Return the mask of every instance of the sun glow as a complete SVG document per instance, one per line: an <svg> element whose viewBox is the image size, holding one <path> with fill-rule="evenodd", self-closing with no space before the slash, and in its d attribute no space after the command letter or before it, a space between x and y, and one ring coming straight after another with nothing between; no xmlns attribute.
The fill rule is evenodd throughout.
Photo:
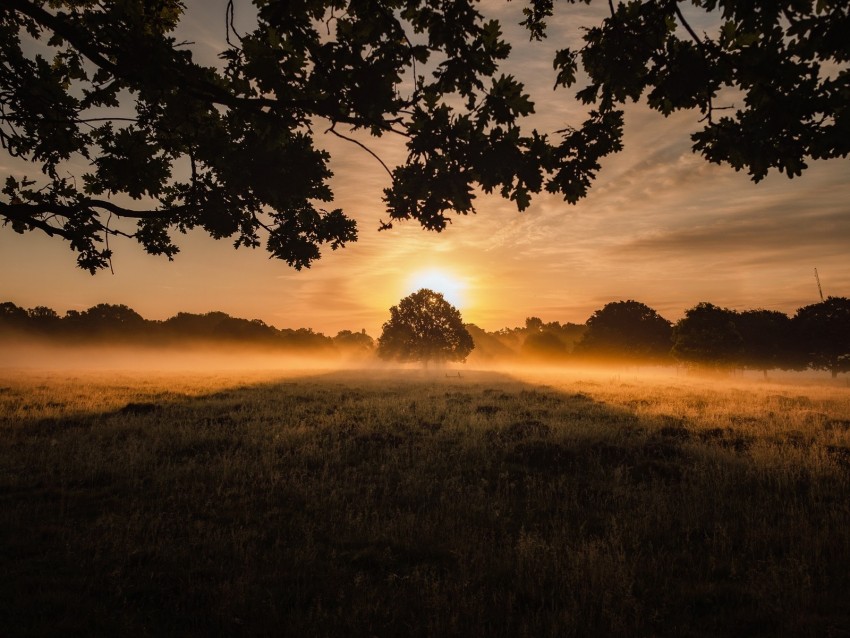
<svg viewBox="0 0 850 638"><path fill-rule="evenodd" d="M408 292L412 293L422 288L426 288L442 294L447 301L457 308L462 308L464 301L464 294L466 286L463 280L453 275L441 270L432 269L415 273L408 279Z"/></svg>

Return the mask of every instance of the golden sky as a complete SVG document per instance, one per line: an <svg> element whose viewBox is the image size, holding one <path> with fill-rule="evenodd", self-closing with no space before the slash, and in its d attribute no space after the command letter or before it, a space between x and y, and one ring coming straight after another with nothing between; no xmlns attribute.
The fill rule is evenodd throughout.
<svg viewBox="0 0 850 638"><path fill-rule="evenodd" d="M358 219L360 240L339 251L328 251L312 268L298 272L260 250L233 250L230 241L215 241L200 232L177 237L182 250L173 262L145 254L135 242L113 238L115 275L106 271L93 276L76 268L74 256L64 243L36 233L21 235L0 227L0 298L27 307L46 304L61 313L102 302L127 304L147 318L163 319L178 313L220 310L235 316L261 319L280 328L310 327L328 334L364 328L376 337L391 305L425 281L443 285L448 296L456 301L465 319L490 330L520 325L533 314L547 321L584 322L592 312L610 301L636 298L674 321L701 300L736 309L761 307L789 312L819 299L813 269L818 267L825 295L850 296L850 164L846 159L812 163L802 176L792 180L775 173L759 184L725 166L710 165L690 151L689 134L698 129L699 113L679 113L665 119L640 104L627 108L624 152L606 159L588 197L574 207L548 194L536 197L527 212L518 213L513 204L494 196L479 196L476 216L460 217L441 235L425 231L412 223L396 224L393 230L378 232L379 219L386 218L380 196L389 179L378 163L357 146L325 135L319 140L332 154L334 204ZM514 46L514 61L505 69L523 79L538 108L532 125L548 133L583 120L584 109L572 98L573 90L553 92L552 50L575 38L580 25L592 22L594 9L563 5L545 46L530 45L517 24L522 2L486 1L483 12L499 17ZM190 2L184 33L196 43L196 55L211 65L224 36L224 0ZM404 157L401 144L380 139L368 143L389 164ZM22 174L21 166L0 155L0 175ZM237 19L250 13L247 1L237 2Z"/></svg>

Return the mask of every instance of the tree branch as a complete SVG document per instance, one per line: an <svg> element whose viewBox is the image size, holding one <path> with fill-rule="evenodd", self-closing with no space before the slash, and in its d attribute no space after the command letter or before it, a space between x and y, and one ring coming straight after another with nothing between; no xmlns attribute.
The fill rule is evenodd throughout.
<svg viewBox="0 0 850 638"><path fill-rule="evenodd" d="M682 13L677 0L674 0L674 9L677 17L683 26L688 32L694 41L701 50L705 53L705 45L687 21Z"/></svg>
<svg viewBox="0 0 850 638"><path fill-rule="evenodd" d="M354 139L341 134L335 130L334 125L329 128L324 132L328 133L329 132L340 138L353 143L362 148L376 159L381 165L390 177L391 178L393 177L392 172L378 155L362 143Z"/></svg>
<svg viewBox="0 0 850 638"><path fill-rule="evenodd" d="M74 214L87 209L101 209L118 217L134 219L167 218L181 214L188 210L189 206L181 206L163 209L143 211L127 209L105 200L93 199L81 199L76 205L67 205L50 202L26 203L10 203L0 202L0 215L12 220L30 223L36 222L34 215L53 214L68 217Z"/></svg>
<svg viewBox="0 0 850 638"><path fill-rule="evenodd" d="M262 114L267 110L279 115L291 117L295 109L314 114L333 122L340 122L354 126L367 127L377 126L383 130L402 135L406 134L393 128L393 123L401 123L399 118L377 120L347 115L330 99L319 100L311 99L286 99L263 97L245 97L234 94L225 88L207 80L190 71L182 61L177 61L169 69L175 74L181 89L196 98L223 106L238 109L246 108ZM51 31L69 43L93 63L126 82L129 80L120 65L112 60L92 42L85 32L75 27L69 19L69 15L61 12L53 14L27 0L3 0L4 7L28 16L44 28ZM132 76L127 83L132 86Z"/></svg>
<svg viewBox="0 0 850 638"><path fill-rule="evenodd" d="M49 236L57 235L65 239L70 241L74 238L73 234L62 228L52 226L45 221L26 214L22 214L19 205L0 202L0 216L5 217L7 221L18 222L26 224L37 228L43 231Z"/></svg>

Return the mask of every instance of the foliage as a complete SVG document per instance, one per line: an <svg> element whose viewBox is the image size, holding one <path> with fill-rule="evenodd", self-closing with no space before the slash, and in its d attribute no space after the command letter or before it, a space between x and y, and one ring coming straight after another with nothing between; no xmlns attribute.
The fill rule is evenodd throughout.
<svg viewBox="0 0 850 638"><path fill-rule="evenodd" d="M753 2L748 0L692 0L688 3L632 0L625 2L609 2L610 16L585 31L583 47L578 51L567 49L557 52L554 63L560 85L571 86L576 82L579 61L590 82L576 94L583 103L595 105L597 120L621 121L622 111L616 105L645 98L648 105L666 116L677 110L698 110L703 116L704 127L692 135L693 149L711 162L728 164L736 170L746 169L754 181L762 180L772 168L792 177L800 175L812 159L847 157L850 145L850 4L843 0ZM533 37L543 37L546 19L553 14L553 0L530 0L526 23ZM599 135L608 149L620 146L621 126L607 126L609 137ZM552 185L572 200L578 194L571 179L559 182L560 173ZM698 34L691 24L718 24L715 35ZM587 128L571 135L587 134Z"/></svg>
<svg viewBox="0 0 850 638"><path fill-rule="evenodd" d="M673 330L673 340L672 355L679 360L700 365L725 367L734 365L737 361L741 350L742 338L735 325L736 312L706 302L702 302L685 312L685 316L677 322Z"/></svg>
<svg viewBox="0 0 850 638"><path fill-rule="evenodd" d="M760 309L736 313L734 321L737 330L741 336L742 340L738 361L744 367L763 370L766 374L768 369L779 368L791 368L797 366L797 358L794 351L791 319L783 312Z"/></svg>
<svg viewBox="0 0 850 638"><path fill-rule="evenodd" d="M795 336L800 346L804 359L808 365L816 369L830 370L834 378L840 372L850 372L850 299L843 297L830 297L824 301L800 308L793 318L793 327Z"/></svg>
<svg viewBox="0 0 850 638"><path fill-rule="evenodd" d="M350 330L343 330L337 333L333 340L335 346L343 351L363 354L367 354L372 352L375 346L374 341L364 330L358 332L354 332Z"/></svg>
<svg viewBox="0 0 850 638"><path fill-rule="evenodd" d="M406 141L409 158L394 170L386 198L391 219L415 219L428 229L444 229L448 211L471 212L474 185L512 198L521 210L543 183L539 168L550 148L541 136L521 134L516 121L534 110L520 83L496 71L510 50L496 21L486 22L471 1L434 4L423 0L350 1L312 0L299 4L256 0L257 28L243 35L232 30L232 4L228 8L228 46L221 54L221 68L203 67L172 34L184 11L179 0L94 2L11 0L0 6L0 139L8 152L42 166L40 179L7 177L0 215L17 232L37 230L63 238L79 253L78 266L93 272L108 265L112 253L106 240L111 233L133 236L149 253L172 257L178 252L171 233L199 227L215 238L232 238L234 246L257 247L265 231L267 251L297 268L311 265L324 245L337 248L357 239L355 220L340 209L326 210L321 204L331 201L329 154L315 145L316 129L351 140L340 128L375 135L396 134ZM114 218L138 221L134 232L110 221ZM91 165L91 172L68 175L81 161ZM139 209L117 203L137 199Z"/></svg>
<svg viewBox="0 0 850 638"><path fill-rule="evenodd" d="M615 301L594 312L585 325L544 321L538 317L527 317L524 326L489 332L473 324L463 325L472 342L474 363L541 361L569 365L597 355L612 360L667 364L671 355L680 360L699 365L744 368L761 370L810 368L828 370L834 375L850 371L850 323L847 298L831 297L824 302L799 309L793 320L782 312L759 309L737 312L702 302L689 310L671 333L670 324L650 308L636 301ZM0 303L0 336L28 334L65 343L131 342L139 345L172 345L196 342L225 343L339 353L359 357L373 356L377 345L367 333L342 330L333 339L308 328L278 329L257 319L234 318L223 312L199 314L180 312L165 321L146 320L125 305L99 304L83 311L69 310L62 316L46 306L24 309L11 302ZM385 338L384 352L403 341L404 330ZM425 360L410 354L390 357L408 361Z"/></svg>
<svg viewBox="0 0 850 638"><path fill-rule="evenodd" d="M474 348L469 360L475 363L485 363L513 361L519 357L512 341L507 341L498 333L489 332L474 324L464 324L473 340Z"/></svg>
<svg viewBox="0 0 850 638"><path fill-rule="evenodd" d="M0 303L0 325L4 325L16 327L26 324L31 315L24 309L11 302Z"/></svg>
<svg viewBox="0 0 850 638"><path fill-rule="evenodd" d="M659 315L655 310L640 302L629 300L609 303L601 309L594 312L587 322L587 329L575 350L576 354L642 360L662 360L669 357L672 333L671 322Z"/></svg>
<svg viewBox="0 0 850 638"><path fill-rule="evenodd" d="M443 363L449 361L464 361L475 346L472 338L463 323L459 311L446 301L442 294L428 289L421 289L401 300L399 304L390 308L390 319L383 326L381 335L378 340L377 354L380 358L405 362L420 361L426 365L430 362Z"/></svg>
<svg viewBox="0 0 850 638"><path fill-rule="evenodd" d="M849 8L843 0L771 2L693 0L691 10L721 21L717 36L697 36L677 3L652 0L610 3L611 15L587 31L581 51L560 50L555 57L556 85L574 85L580 62L590 81L576 96L592 108L579 127L567 124L556 139L519 125L535 108L522 83L498 70L511 51L496 20L485 20L472 0L433 3L425 0L309 0L296 4L275 0L254 0L257 27L242 35L233 30L233 3L226 5L227 42L218 67L204 67L174 34L185 9L179 0L144 1L6 0L0 6L0 143L9 154L36 165L40 176L7 175L0 200L0 218L16 232L40 231L68 242L80 267L93 273L110 265L109 235L134 237L148 253L172 257L179 251L172 234L198 227L215 239L229 238L237 248L260 246L297 269L309 266L326 246L336 249L356 240L358 231L351 213L324 207L333 200L329 154L315 142L318 132L338 136L371 151L357 137L392 135L404 140L408 156L392 170L384 198L390 221L414 219L427 229L442 231L454 213L473 213L476 189L502 194L523 210L543 187L573 203L585 195L605 156L622 148L623 113L618 105L645 95L650 106L666 114L678 109L699 109L707 124L693 136L694 148L709 160L747 169L756 181L774 167L791 176L800 174L809 159L846 157L850 143ZM539 39L553 10L552 0L530 0L525 23ZM742 94L743 107L719 118L718 96L727 86Z"/></svg>
<svg viewBox="0 0 850 638"><path fill-rule="evenodd" d="M258 319L251 320L233 317L223 312L196 314L183 312L163 321L147 320L126 305L102 303L83 311L69 310L62 318L54 310L41 306L27 310L6 301L0 305L0 337L4 331L41 337L61 343L130 343L138 345L175 345L199 343L236 344L317 351L332 351L336 341L309 328L289 329L278 329ZM368 335L357 333L360 340L372 340Z"/></svg>
<svg viewBox="0 0 850 638"><path fill-rule="evenodd" d="M508 341L513 340L523 355L536 359L555 361L565 359L573 349L575 344L582 336L586 328L584 324L576 324L568 322L563 324L557 321L545 322L540 317L532 316L525 319L525 326L512 329L504 329L496 333L499 337Z"/></svg>
<svg viewBox="0 0 850 638"><path fill-rule="evenodd" d="M542 329L528 334L523 342L521 351L524 356L535 360L552 361L563 360L568 353L567 349L562 341L554 332Z"/></svg>

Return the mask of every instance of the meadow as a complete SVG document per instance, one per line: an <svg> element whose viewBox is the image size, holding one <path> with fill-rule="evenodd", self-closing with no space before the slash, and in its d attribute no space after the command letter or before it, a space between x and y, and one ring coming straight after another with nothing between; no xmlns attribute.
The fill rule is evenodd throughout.
<svg viewBox="0 0 850 638"><path fill-rule="evenodd" d="M0 370L0 633L5 636L82 635L163 636L850 636L850 388L842 382L764 382L613 371L462 371L460 377L418 370L135 372Z"/></svg>

